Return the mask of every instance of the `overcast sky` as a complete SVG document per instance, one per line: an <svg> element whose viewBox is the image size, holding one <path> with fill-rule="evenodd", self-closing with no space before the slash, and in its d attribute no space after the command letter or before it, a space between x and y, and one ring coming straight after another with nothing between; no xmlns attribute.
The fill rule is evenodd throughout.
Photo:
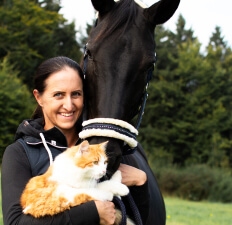
<svg viewBox="0 0 232 225"><path fill-rule="evenodd" d="M231 48L232 46L232 0L181 0L180 5L175 14L169 21L164 24L166 28L175 31L177 20L179 15L182 14L186 21L186 29L192 28L194 34L199 40L202 45L203 50L208 43L211 34L215 31L215 27L217 26L221 27L222 34L224 37L224 39ZM61 9L60 13L64 15L64 17L70 21L75 20L76 28L85 31L85 27L87 22L91 23L95 16L94 10L91 4L91 0L61 0L62 9ZM158 0L142 0L148 6L150 6Z"/></svg>

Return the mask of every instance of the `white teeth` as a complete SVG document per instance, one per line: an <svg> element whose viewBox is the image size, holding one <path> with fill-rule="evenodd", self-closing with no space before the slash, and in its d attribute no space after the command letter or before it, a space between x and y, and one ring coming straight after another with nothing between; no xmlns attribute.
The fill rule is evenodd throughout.
<svg viewBox="0 0 232 225"><path fill-rule="evenodd" d="M72 113L61 113L62 116L66 116L67 117L73 115L73 111Z"/></svg>

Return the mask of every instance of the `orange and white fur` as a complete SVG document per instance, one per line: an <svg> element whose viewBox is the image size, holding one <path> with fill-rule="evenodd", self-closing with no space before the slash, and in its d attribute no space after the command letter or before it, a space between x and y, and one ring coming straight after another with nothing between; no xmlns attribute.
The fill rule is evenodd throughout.
<svg viewBox="0 0 232 225"><path fill-rule="evenodd" d="M45 216L46 215L54 215L64 211L72 207L92 200L111 201L114 196L124 196L128 194L129 190L127 186L121 183L121 173L119 170L114 174L110 180L105 181L98 183L98 180L106 174L107 158L105 151L107 142L95 145L89 145L88 141L84 141L80 145L69 148L64 152L57 156L54 161L45 174L31 178L27 184L25 189L21 197L21 203L24 214L30 214L36 218ZM118 218L119 221L114 224L120 224L120 218ZM128 222L128 224L133 224L133 222Z"/></svg>

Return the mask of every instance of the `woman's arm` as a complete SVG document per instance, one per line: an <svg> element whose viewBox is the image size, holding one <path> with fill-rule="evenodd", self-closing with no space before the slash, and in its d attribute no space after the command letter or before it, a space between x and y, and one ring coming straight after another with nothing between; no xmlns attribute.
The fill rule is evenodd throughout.
<svg viewBox="0 0 232 225"><path fill-rule="evenodd" d="M31 177L31 172L30 165L25 152L23 148L20 143L16 142L6 148L3 158L1 171L2 197L2 205L4 225L45 225L43 224L52 225L88 225L99 224L100 219L99 217L97 208L94 201L88 202L84 204L74 207L69 210L67 210L63 213L50 217L49 216L37 219L29 215L22 214L22 209L20 203L20 198L26 184Z"/></svg>

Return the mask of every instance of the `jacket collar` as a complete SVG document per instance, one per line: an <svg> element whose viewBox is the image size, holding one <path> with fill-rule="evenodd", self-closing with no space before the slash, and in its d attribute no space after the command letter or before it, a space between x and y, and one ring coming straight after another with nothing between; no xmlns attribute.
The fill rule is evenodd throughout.
<svg viewBox="0 0 232 225"><path fill-rule="evenodd" d="M47 144L59 148L67 148L68 144L67 145L67 140L65 136L62 131L58 128L54 127L48 130L44 130L43 127L43 120L41 119L37 119L33 120L24 120L20 125L16 133L16 135L15 139L17 140L19 138L23 138L26 143L28 144L35 145L43 143L39 134L43 133L45 139ZM76 144L78 144L80 139L79 139Z"/></svg>

